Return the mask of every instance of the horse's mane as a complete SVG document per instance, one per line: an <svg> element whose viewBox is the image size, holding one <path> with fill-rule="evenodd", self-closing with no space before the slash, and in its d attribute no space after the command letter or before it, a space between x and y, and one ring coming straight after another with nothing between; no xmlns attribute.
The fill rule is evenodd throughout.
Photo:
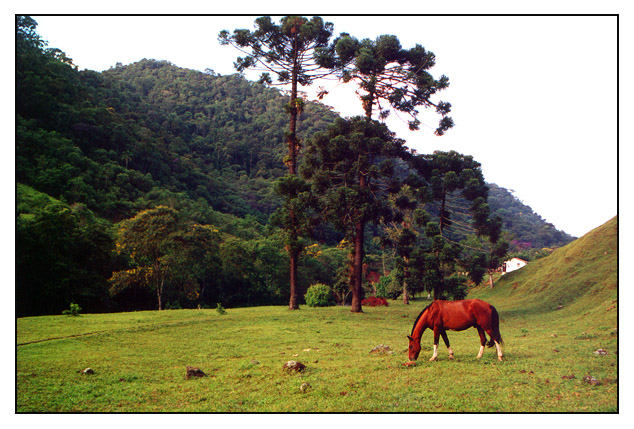
<svg viewBox="0 0 634 429"><path fill-rule="evenodd" d="M413 335L414 334L414 330L418 322L421 317L434 303L433 300L429 305L425 307L417 317L413 325L411 334L409 335Z"/></svg>

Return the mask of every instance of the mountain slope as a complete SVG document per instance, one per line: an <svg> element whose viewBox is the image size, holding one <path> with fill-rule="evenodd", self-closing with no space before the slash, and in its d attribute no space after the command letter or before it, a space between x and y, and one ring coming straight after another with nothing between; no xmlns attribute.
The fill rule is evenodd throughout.
<svg viewBox="0 0 634 429"><path fill-rule="evenodd" d="M618 218L615 217L608 222L569 244L555 251L549 256L529 263L526 267L502 276L490 290L485 284L471 290L470 297L475 297L499 303L500 307L508 310L502 313L530 316L539 314L550 313L559 317L569 316L576 319L583 318L587 321L593 320L597 323L607 323L615 326L617 310Z"/></svg>

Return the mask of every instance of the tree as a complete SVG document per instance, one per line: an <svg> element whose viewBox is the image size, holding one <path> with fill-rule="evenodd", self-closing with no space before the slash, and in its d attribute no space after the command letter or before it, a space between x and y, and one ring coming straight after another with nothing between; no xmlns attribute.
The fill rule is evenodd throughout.
<svg viewBox="0 0 634 429"><path fill-rule="evenodd" d="M125 252L129 257L133 265L129 270L114 272L110 280L112 295L116 294L128 287L138 284L152 288L156 294L158 311L163 308L163 293L165 284L172 263L170 256L175 246L173 237L178 228L177 211L162 205L152 209L144 210L131 219L123 221L119 224L118 236L116 246L118 252Z"/></svg>
<svg viewBox="0 0 634 429"><path fill-rule="evenodd" d="M319 133L308 143L302 174L312 182L313 193L319 201L318 206L322 216L333 224L346 235L346 239L353 243L351 283L352 299L352 312L361 312L361 294L365 228L367 223L388 219L392 215L387 196L398 190L400 184L396 178L394 164L395 160L405 156L404 140L397 138L385 125L359 117L349 119L337 119L336 124L323 133Z"/></svg>
<svg viewBox="0 0 634 429"><path fill-rule="evenodd" d="M410 115L409 127L413 130L418 129L420 122L417 118L419 106L434 107L442 117L435 133L440 136L454 125L453 120L447 116L451 109L450 103L441 101L436 103L430 99L437 92L449 86L449 79L444 75L436 81L428 71L435 65L435 55L418 45L410 49L403 49L397 37L392 35L383 35L374 40L364 39L360 42L355 38L346 33L342 33L326 48L319 48L316 56L318 63L326 68L337 69L339 76L343 82L355 81L362 91L360 97L366 121L371 122L374 111L378 111L380 119L385 119L389 114L389 109L381 104L385 103L397 111ZM363 230L358 230L355 238L354 269L353 285L360 284L362 275L356 266L361 263ZM362 173L358 184L361 188L365 187L365 177Z"/></svg>
<svg viewBox="0 0 634 429"><path fill-rule="evenodd" d="M396 257L395 262L395 269L391 276L402 285L403 304L409 304L409 294L416 289L409 284L411 256L419 244L419 227L427 222L429 216L425 210L418 208L419 202L424 202L425 187L417 177L410 175L397 194L389 199L397 214L392 221L384 229L386 235L383 239L384 245L392 247Z"/></svg>
<svg viewBox="0 0 634 429"><path fill-rule="evenodd" d="M164 308L166 293L178 291L194 301L204 294L205 283L201 286L201 281L210 282L209 269L217 276L220 269L220 261L217 255L219 238L218 231L208 225L201 225L182 220L175 209L165 206L158 207L141 211L133 218L120 222L116 246L117 252L126 254L130 258L131 268L114 272L110 280L110 292L114 295L129 287L136 285L152 289L156 294L158 311Z"/></svg>
<svg viewBox="0 0 634 429"><path fill-rule="evenodd" d="M313 58L315 50L326 47L332 35L333 27L332 23L324 23L321 17L308 18L296 16L287 16L281 19L280 25L274 24L270 17L266 16L255 19L256 30L236 29L231 36L227 30L220 31L219 40L222 45L230 44L246 54L244 57L239 57L234 65L239 72L256 67L266 70L259 81L271 84L270 72L277 75L278 84L291 84L290 101L285 107L290 117L289 131L287 135L288 154L285 160L289 170L289 175L293 176L297 174L297 159L300 148L300 143L297 137L297 120L304 107L304 100L298 97L298 85L309 85L316 79L323 77L331 72L324 72ZM285 196L289 212L288 221L284 225L288 232L288 241L287 246L290 258L290 309L298 309L297 282L297 270L300 251L297 244L300 240L298 213L293 210L294 203L287 201L293 197L292 193Z"/></svg>
<svg viewBox="0 0 634 429"><path fill-rule="evenodd" d="M376 110L379 114L379 118L383 119L389 115L388 106L410 116L409 126L413 131L419 128L420 122L417 118L419 105L426 108L433 107L442 116L436 131L436 135L442 135L454 125L453 120L447 116L451 109L451 104L443 101L435 102L431 99L433 95L449 86L449 79L443 75L437 80L428 72L435 64L435 55L418 44L410 49L403 49L397 37L393 35L381 35L374 40L366 39L360 41L346 33L342 33L328 48L319 50L318 60L321 65L338 69L340 78L345 82L354 81L364 93L359 94L366 118L370 118Z"/></svg>
<svg viewBox="0 0 634 429"><path fill-rule="evenodd" d="M68 205L24 185L17 184L16 236L16 312L19 317L47 314L58 314L72 302L78 303L86 310L92 312L105 311L108 305L108 287L106 279L112 269L114 243L111 224L95 217L93 213L81 204Z"/></svg>
<svg viewBox="0 0 634 429"><path fill-rule="evenodd" d="M431 155L421 155L415 164L420 175L426 178L429 185L430 217L425 226L426 243L417 250L415 263L424 287L434 294L434 300L449 297L460 299L466 296L466 276L457 273L466 272L469 279L477 284L481 281L488 266L496 264L493 257L503 250L502 245L496 246L501 232L501 221L497 218L491 219L487 202L488 190L483 177L480 164L470 156L462 155L454 151L447 152L437 151ZM469 250L475 250L468 242L487 236L495 252L487 256L488 249L475 254Z"/></svg>

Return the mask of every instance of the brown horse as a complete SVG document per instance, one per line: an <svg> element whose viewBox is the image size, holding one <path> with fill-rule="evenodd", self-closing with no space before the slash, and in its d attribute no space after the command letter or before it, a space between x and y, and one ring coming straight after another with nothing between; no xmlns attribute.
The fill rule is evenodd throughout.
<svg viewBox="0 0 634 429"><path fill-rule="evenodd" d="M409 358L411 362L417 359L421 349L420 343L423 332L428 328L434 330L434 344L433 354L429 361L436 360L438 353L437 349L440 335L448 349L449 359L453 359L453 353L445 330L462 331L474 326L478 331L481 345L477 358L482 358L484 348L487 344L485 332L489 334L490 338L487 346L491 347L495 344L500 362L503 356L501 346L503 342L499 330L499 315L493 306L479 299L468 299L470 300L446 301L434 301L421 312L414 323L409 340Z"/></svg>

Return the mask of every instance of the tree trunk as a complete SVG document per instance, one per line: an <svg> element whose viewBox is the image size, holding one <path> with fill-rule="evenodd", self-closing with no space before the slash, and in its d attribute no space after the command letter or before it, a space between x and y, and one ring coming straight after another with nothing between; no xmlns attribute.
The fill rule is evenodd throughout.
<svg viewBox="0 0 634 429"><path fill-rule="evenodd" d="M491 272L487 273L489 274L489 279L490 287L492 290L493 286L493 276Z"/></svg>
<svg viewBox="0 0 634 429"><path fill-rule="evenodd" d="M352 299L351 312L358 313L362 312L361 301L362 273L363 255L364 225L362 221L357 221L355 226L354 249L352 288Z"/></svg>
<svg viewBox="0 0 634 429"><path fill-rule="evenodd" d="M288 159L289 175L297 175L297 142L296 131L298 111L295 100L297 96L298 62L297 64L297 40L295 39L293 43L294 57L291 81L290 118L290 122L288 140ZM298 267L299 251L295 247L297 240L297 223L295 214L292 210L290 214L291 222L291 246L289 246L290 266L290 293L289 310L295 310L299 309L297 294L297 287Z"/></svg>
<svg viewBox="0 0 634 429"><path fill-rule="evenodd" d="M298 75L297 42L296 38L293 42L293 66L291 79L290 112L290 123L288 140L289 152L289 173L293 175L297 174L296 170L297 166L297 142L296 131L298 111L296 102L297 94Z"/></svg>
<svg viewBox="0 0 634 429"><path fill-rule="evenodd" d="M290 295L289 310L295 310L299 309L297 294L297 277L298 267L299 251L291 249L289 253L290 253Z"/></svg>
<svg viewBox="0 0 634 429"><path fill-rule="evenodd" d="M162 310L162 293L164 281L164 278L161 278L159 283L156 288L157 292L158 309L159 311Z"/></svg>
<svg viewBox="0 0 634 429"><path fill-rule="evenodd" d="M409 298L407 290L407 269L408 268L404 268L403 293L403 303L407 305L409 305ZM406 267L409 265L409 260L408 258L404 258L405 266Z"/></svg>

